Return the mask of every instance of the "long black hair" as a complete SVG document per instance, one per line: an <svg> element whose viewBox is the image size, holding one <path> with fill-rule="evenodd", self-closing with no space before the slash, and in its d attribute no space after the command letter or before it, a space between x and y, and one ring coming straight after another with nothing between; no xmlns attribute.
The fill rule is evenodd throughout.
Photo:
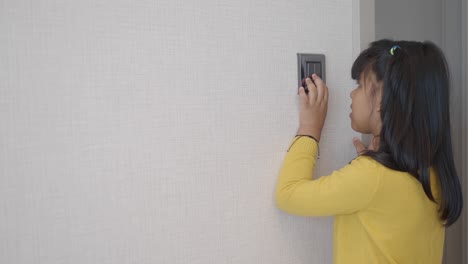
<svg viewBox="0 0 468 264"><path fill-rule="evenodd" d="M383 39L371 43L367 49L363 50L353 64L351 74L353 79L359 81L361 74L373 73L383 90L382 95L380 113L382 124L379 140L380 144L376 151L366 151L363 155L369 156L383 165L394 170L408 172L421 182L424 192L431 201L435 202L431 188L430 175L430 168L434 167L439 179L442 193L439 210L439 215L445 226L450 226L459 218L463 205L461 188L455 167L452 150L449 104L450 75L446 59L440 48L430 41L421 42L409 41L394 41L387 39Z"/></svg>

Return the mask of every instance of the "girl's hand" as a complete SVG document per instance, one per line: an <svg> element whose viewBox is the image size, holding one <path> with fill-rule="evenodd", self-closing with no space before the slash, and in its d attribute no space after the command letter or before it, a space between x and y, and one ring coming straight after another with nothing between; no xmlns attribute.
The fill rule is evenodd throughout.
<svg viewBox="0 0 468 264"><path fill-rule="evenodd" d="M303 86L299 88L300 104L300 125L297 134L304 135L311 135L319 141L320 139L322 129L326 118L328 106L328 89L326 85L318 75L314 74L312 76L314 82L309 78L305 79L309 92L310 93L306 94Z"/></svg>
<svg viewBox="0 0 468 264"><path fill-rule="evenodd" d="M379 140L377 136L373 136L369 145L366 149L365 145L357 138L355 136L353 139L353 143L356 149L357 156L358 155L360 155L367 150L375 151L378 150L379 146Z"/></svg>

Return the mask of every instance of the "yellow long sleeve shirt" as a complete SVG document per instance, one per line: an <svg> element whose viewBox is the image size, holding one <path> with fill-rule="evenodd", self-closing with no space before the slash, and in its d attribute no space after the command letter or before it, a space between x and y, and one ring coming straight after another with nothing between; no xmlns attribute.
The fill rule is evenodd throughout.
<svg viewBox="0 0 468 264"><path fill-rule="evenodd" d="M285 157L278 180L276 190L276 203L280 209L290 214L301 216L334 216L334 242L333 259L335 264L379 264L383 263L440 264L442 260L445 231L437 213L438 206L427 197L420 182L408 173L391 170L369 157L359 156L342 168L318 179L314 179L313 174L319 144L313 139L306 137L295 137ZM436 201L440 202L440 185L437 181L435 170L431 169L431 187Z"/></svg>

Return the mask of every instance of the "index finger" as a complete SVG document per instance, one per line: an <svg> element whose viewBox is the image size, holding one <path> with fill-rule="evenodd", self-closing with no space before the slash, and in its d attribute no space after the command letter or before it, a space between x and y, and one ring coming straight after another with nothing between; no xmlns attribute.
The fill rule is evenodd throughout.
<svg viewBox="0 0 468 264"><path fill-rule="evenodd" d="M317 88L319 86L326 86L322 79L321 80L320 76L314 73L312 76L315 84L316 84Z"/></svg>
<svg viewBox="0 0 468 264"><path fill-rule="evenodd" d="M366 150L365 146L363 144L358 138L354 137L353 139L353 143L356 149L357 154L359 155L363 154L361 153Z"/></svg>
<svg viewBox="0 0 468 264"><path fill-rule="evenodd" d="M309 101L315 103L315 102L317 98L317 89L315 85L311 79L312 78L307 77L306 79L306 83L309 91Z"/></svg>
<svg viewBox="0 0 468 264"><path fill-rule="evenodd" d="M317 89L317 98L320 102L324 100L324 97L327 92L327 88L325 83L323 81L318 75L314 73L312 76L313 79L316 85Z"/></svg>

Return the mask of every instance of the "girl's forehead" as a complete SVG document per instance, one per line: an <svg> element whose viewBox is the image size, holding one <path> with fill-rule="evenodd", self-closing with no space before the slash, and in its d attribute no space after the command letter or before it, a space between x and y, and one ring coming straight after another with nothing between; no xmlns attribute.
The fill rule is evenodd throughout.
<svg viewBox="0 0 468 264"><path fill-rule="evenodd" d="M379 83L376 76L372 70L366 70L368 71L363 71L360 76L359 82L364 84L371 83L376 85Z"/></svg>

